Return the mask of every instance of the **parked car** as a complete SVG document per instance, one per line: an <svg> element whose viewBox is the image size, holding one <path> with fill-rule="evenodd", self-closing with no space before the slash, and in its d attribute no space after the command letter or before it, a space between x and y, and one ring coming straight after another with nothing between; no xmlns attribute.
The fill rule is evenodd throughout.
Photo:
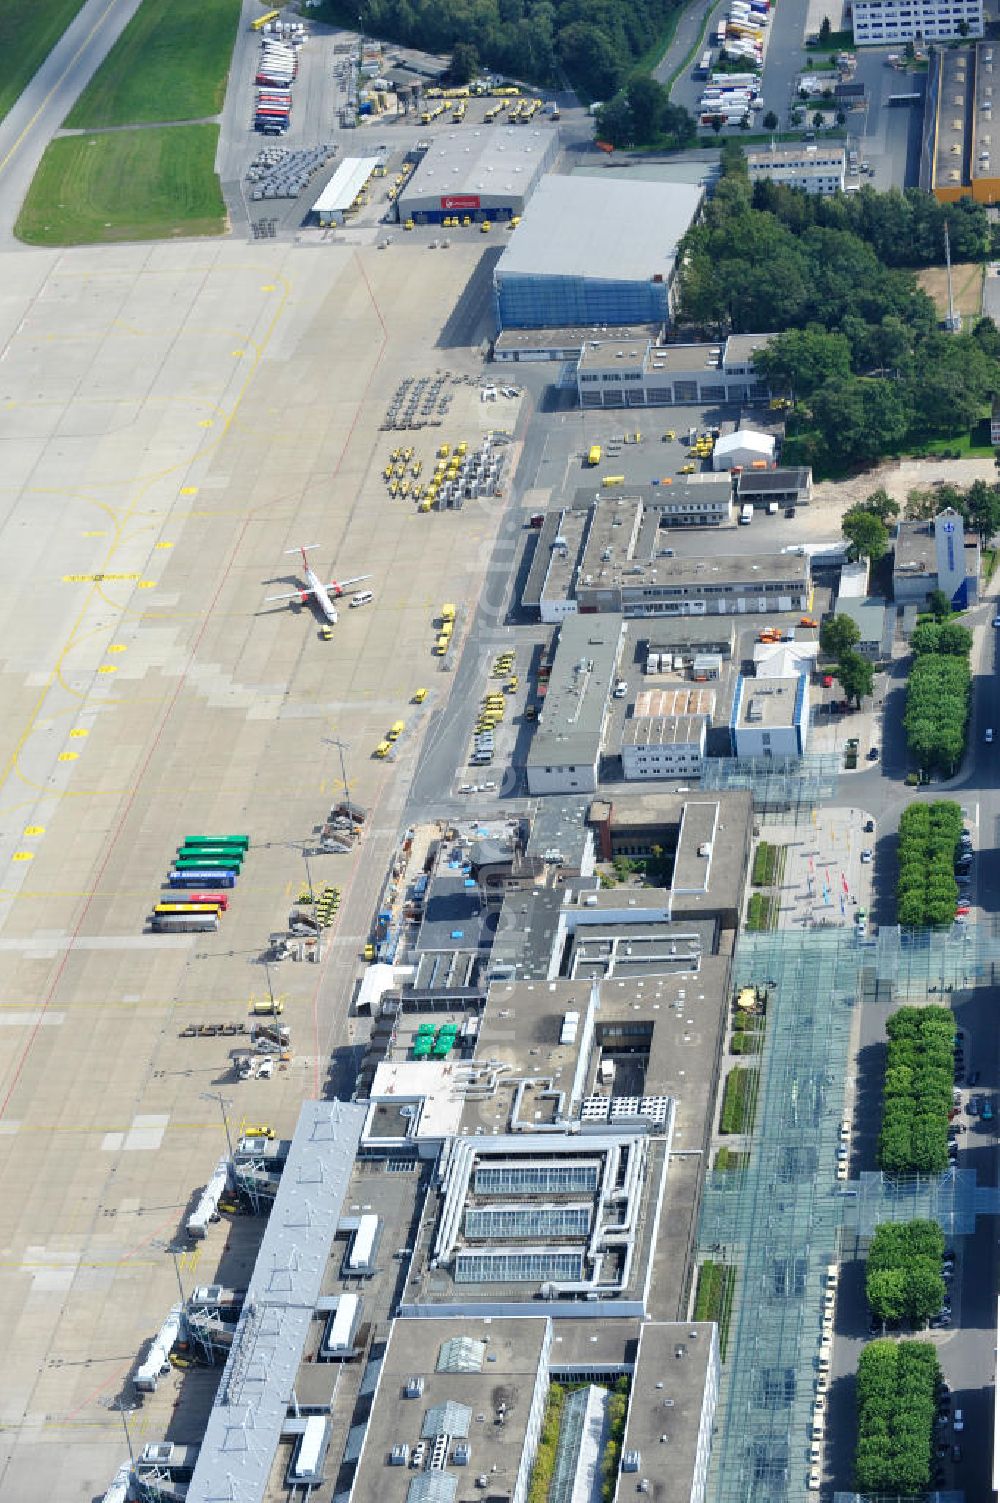
<svg viewBox="0 0 1000 1503"><path fill-rule="evenodd" d="M870 864L873 860L873 852L869 848L861 851L860 859L862 864Z"/></svg>
<svg viewBox="0 0 1000 1503"><path fill-rule="evenodd" d="M987 1098L983 1104L981 1115L981 1120L986 1121L992 1121L994 1116L993 1106Z"/></svg>

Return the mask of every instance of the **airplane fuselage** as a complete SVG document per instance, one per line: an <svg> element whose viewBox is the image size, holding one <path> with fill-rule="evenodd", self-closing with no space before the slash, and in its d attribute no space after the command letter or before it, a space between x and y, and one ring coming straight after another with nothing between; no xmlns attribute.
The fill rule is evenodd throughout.
<svg viewBox="0 0 1000 1503"><path fill-rule="evenodd" d="M326 620L335 625L338 620L338 612L328 592L327 588L311 569L307 567L305 572L307 584L321 611ZM301 598L303 604L309 603L309 592L303 592Z"/></svg>

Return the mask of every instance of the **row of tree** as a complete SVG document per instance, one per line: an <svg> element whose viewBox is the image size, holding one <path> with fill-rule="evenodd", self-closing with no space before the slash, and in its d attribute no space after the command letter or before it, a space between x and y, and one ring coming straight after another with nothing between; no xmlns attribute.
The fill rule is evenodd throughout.
<svg viewBox="0 0 1000 1503"><path fill-rule="evenodd" d="M795 224L755 205L754 190L738 170L726 172L699 222L684 236L678 280L680 320L715 333L783 330L755 358L755 365L773 388L793 398L784 458L827 473L874 460L909 445L968 432L1000 388L1000 335L991 319L980 320L969 333L944 334L932 300L917 286L914 274L880 258L881 241L869 240L847 222L818 222L809 208Z"/></svg>
<svg viewBox="0 0 1000 1503"><path fill-rule="evenodd" d="M961 807L952 801L938 801L931 803L913 803L905 809L900 819L898 839L897 916L899 924L908 927L949 925L954 918L958 894L954 866L962 824Z"/></svg>
<svg viewBox="0 0 1000 1503"><path fill-rule="evenodd" d="M944 263L943 224L948 223L952 257L956 260L986 260L992 253L992 233L986 206L967 199L947 204L939 203L931 194L916 188L881 192L867 185L855 194L813 195L764 178L753 185L752 207L770 213L798 235L810 226L849 231L868 243L887 267L924 267Z"/></svg>
<svg viewBox="0 0 1000 1503"><path fill-rule="evenodd" d="M857 1489L859 1493L910 1495L926 1490L931 1482L933 1438L936 1404L941 1375L935 1349L928 1341L879 1341L868 1343L859 1357L856 1390L858 1437L855 1468Z"/></svg>
<svg viewBox="0 0 1000 1503"><path fill-rule="evenodd" d="M1000 485L976 479L966 490L950 484L939 485L925 491L914 490L908 495L906 516L919 520L931 519L947 508L952 508L962 516L966 529L977 533L984 544L1000 530Z"/></svg>
<svg viewBox="0 0 1000 1503"><path fill-rule="evenodd" d="M952 1101L955 1021L947 1007L902 1007L887 1020L888 1045L883 1104L883 1115L878 1148L880 1167L889 1174L911 1173L938 1174L948 1168L947 1129Z"/></svg>
<svg viewBox="0 0 1000 1503"><path fill-rule="evenodd" d="M906 1320L921 1325L941 1310L946 1291L942 1270L945 1241L941 1227L934 1221L915 1220L907 1223L883 1223L876 1228L868 1255L866 1269L866 1294L871 1311L883 1322Z"/></svg>
<svg viewBox="0 0 1000 1503"><path fill-rule="evenodd" d="M946 776L953 775L965 750L971 698L971 671L969 657L972 636L961 627L956 631L946 623L921 634L918 626L912 644L916 656L908 679L903 723L909 751L924 774L936 769ZM943 633L947 644L944 650L925 650L932 642L941 643ZM953 644L961 648L957 653L950 650Z"/></svg>
<svg viewBox="0 0 1000 1503"><path fill-rule="evenodd" d="M615 93L641 57L662 34L678 0L562 0L364 0L363 21L365 32L437 53L450 55L458 37L474 48L482 63L494 70L538 85L571 86L589 98L608 99ZM327 0L325 14L355 26L358 13L341 0Z"/></svg>

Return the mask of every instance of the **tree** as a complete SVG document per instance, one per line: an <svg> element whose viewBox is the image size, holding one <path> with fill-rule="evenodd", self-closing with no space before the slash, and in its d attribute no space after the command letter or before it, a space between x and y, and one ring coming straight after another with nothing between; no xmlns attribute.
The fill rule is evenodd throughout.
<svg viewBox="0 0 1000 1503"><path fill-rule="evenodd" d="M968 519L979 533L981 542L985 544L1000 528L1000 486L987 484L982 480L975 480L966 493L966 502L968 510Z"/></svg>
<svg viewBox="0 0 1000 1503"><path fill-rule="evenodd" d="M942 589L937 588L929 593L927 603L928 610L939 622L952 615L951 601Z"/></svg>
<svg viewBox="0 0 1000 1503"><path fill-rule="evenodd" d="M632 116L628 101L624 93L618 93L612 99L601 106L596 119L596 130L597 138L614 146L621 147L631 145L634 139Z"/></svg>
<svg viewBox="0 0 1000 1503"><path fill-rule="evenodd" d="M961 657L968 658L971 652L973 638L971 632L956 621L950 620L941 623L938 629L938 649L941 653Z"/></svg>
<svg viewBox="0 0 1000 1503"><path fill-rule="evenodd" d="M838 109L836 113L836 121L839 126L843 127L846 123L847 116L843 109Z"/></svg>
<svg viewBox="0 0 1000 1503"><path fill-rule="evenodd" d="M812 117L812 125L817 130L821 129L824 123L824 118L823 113L817 110Z"/></svg>
<svg viewBox="0 0 1000 1503"><path fill-rule="evenodd" d="M763 126L768 132L777 130L779 123L778 117L773 110L769 110L763 118Z"/></svg>
<svg viewBox="0 0 1000 1503"><path fill-rule="evenodd" d="M835 675L848 699L854 699L858 706L863 697L872 695L874 680L874 667L870 662L855 651L848 651L841 656L836 667Z"/></svg>
<svg viewBox="0 0 1000 1503"><path fill-rule="evenodd" d="M479 70L479 58L476 46L467 41L456 41L452 51L449 75L455 85L464 85L468 83L475 77Z"/></svg>
<svg viewBox="0 0 1000 1503"><path fill-rule="evenodd" d="M665 106L667 102L667 91L650 75L636 74L629 81L626 88L626 95L632 119L633 134L632 138L635 144L649 144L654 142L660 134Z"/></svg>
<svg viewBox="0 0 1000 1503"><path fill-rule="evenodd" d="M868 496L859 509L877 516L885 523L898 516L900 508L897 502L893 500L883 488L880 488Z"/></svg>
<svg viewBox="0 0 1000 1503"><path fill-rule="evenodd" d="M855 621L847 615L834 615L824 619L820 627L819 640L822 651L831 658L839 659L860 641L860 631Z"/></svg>
<svg viewBox="0 0 1000 1503"><path fill-rule="evenodd" d="M710 122L711 127L717 136L721 131L724 123L723 118L721 115L716 114L711 117Z"/></svg>
<svg viewBox="0 0 1000 1503"><path fill-rule="evenodd" d="M808 400L817 389L827 383L849 380L851 373L851 352L849 343L843 334L824 332L812 327L804 330L793 329L777 334L765 348L755 352L755 368L766 378L773 389L780 386L799 398Z"/></svg>
<svg viewBox="0 0 1000 1503"><path fill-rule="evenodd" d="M828 16L824 16L821 21L819 31L819 39L821 44L825 44L829 42L832 30L831 22Z"/></svg>
<svg viewBox="0 0 1000 1503"><path fill-rule="evenodd" d="M874 565L883 557L888 548L888 533L884 522L876 515L854 507L843 516L842 531L850 546L849 552L852 559L867 557Z"/></svg>

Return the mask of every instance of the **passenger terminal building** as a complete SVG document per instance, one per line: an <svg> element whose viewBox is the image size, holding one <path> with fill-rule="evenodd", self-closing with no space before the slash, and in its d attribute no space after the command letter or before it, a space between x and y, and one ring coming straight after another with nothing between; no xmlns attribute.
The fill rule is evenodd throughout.
<svg viewBox="0 0 1000 1503"><path fill-rule="evenodd" d="M521 224L517 226L493 273L498 330L568 326L649 324L662 325L668 321L678 245L702 207L703 188L686 184L638 183L552 176L540 183Z"/></svg>

